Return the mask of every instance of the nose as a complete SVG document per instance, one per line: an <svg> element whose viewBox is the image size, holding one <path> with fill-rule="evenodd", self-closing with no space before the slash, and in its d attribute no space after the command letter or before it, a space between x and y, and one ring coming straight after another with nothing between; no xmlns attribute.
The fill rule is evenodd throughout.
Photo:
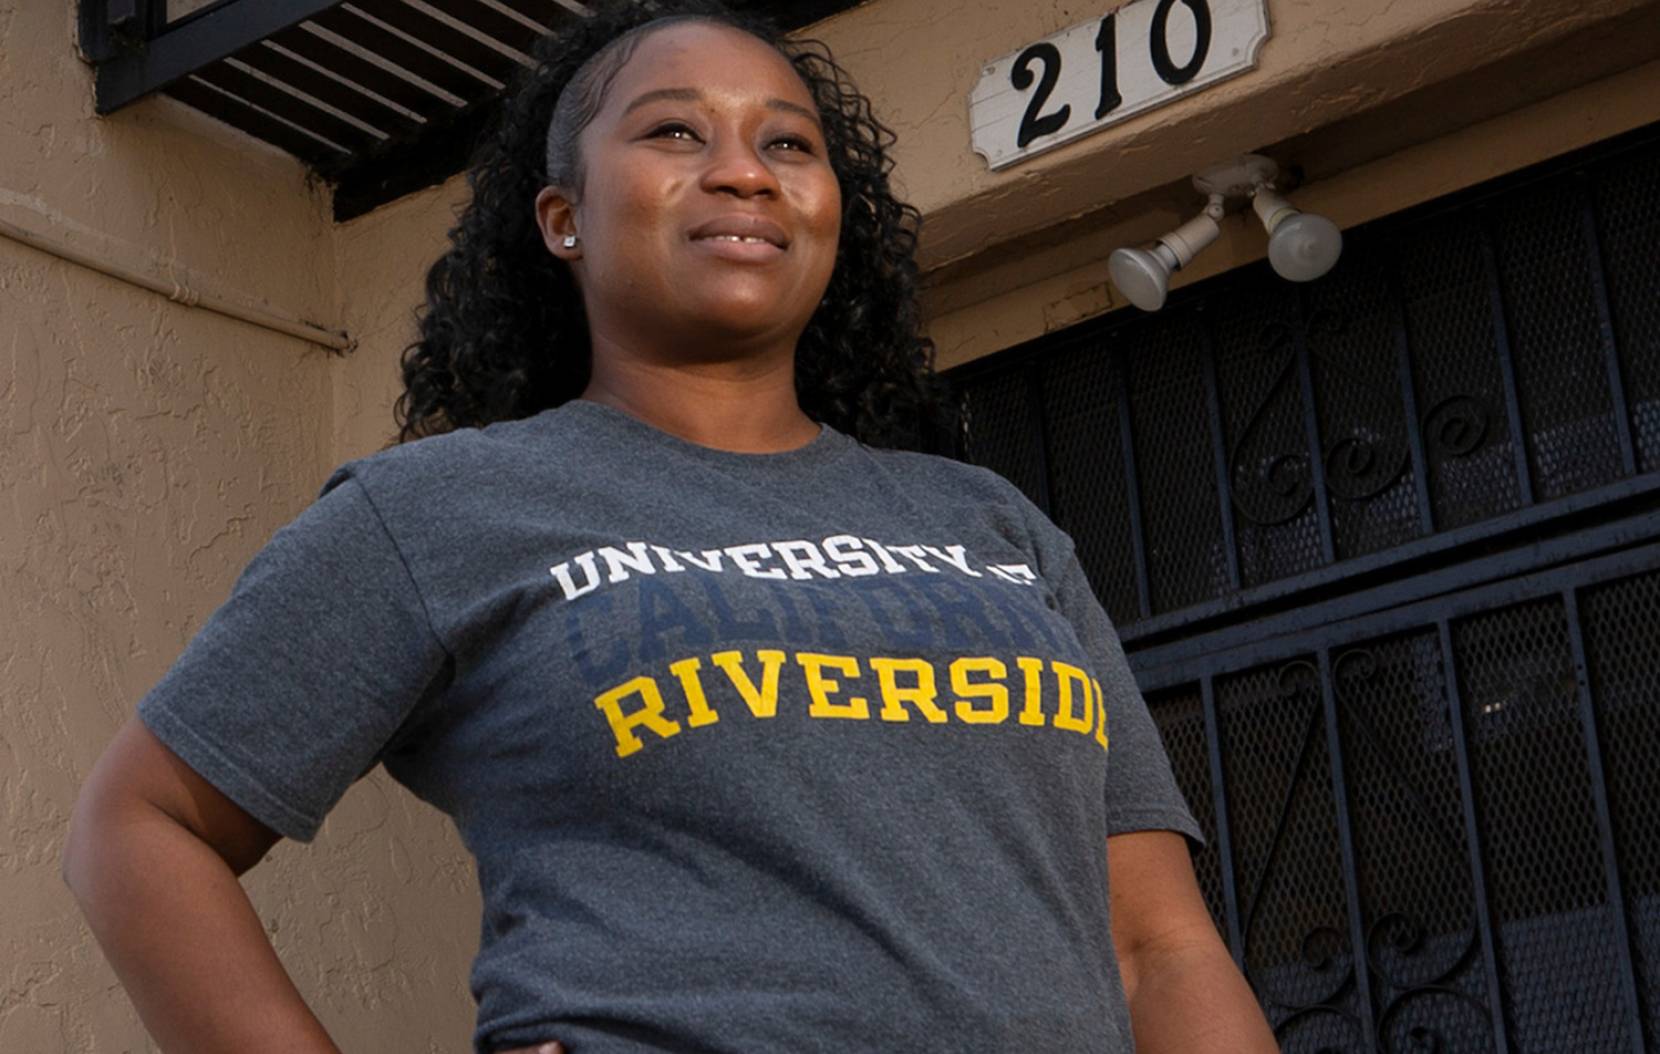
<svg viewBox="0 0 1660 1054"><path fill-rule="evenodd" d="M739 135L721 136L711 145L702 181L703 189L712 193L730 193L745 198L761 194L777 195L780 188L775 174L765 160Z"/></svg>

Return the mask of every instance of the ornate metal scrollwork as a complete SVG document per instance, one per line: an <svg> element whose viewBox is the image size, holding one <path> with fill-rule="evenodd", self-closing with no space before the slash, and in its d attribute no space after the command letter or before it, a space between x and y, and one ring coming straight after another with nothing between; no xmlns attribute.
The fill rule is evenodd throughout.
<svg viewBox="0 0 1660 1054"><path fill-rule="evenodd" d="M1329 448L1326 454L1326 479L1328 492L1334 497L1351 502L1370 500L1393 486L1401 477L1410 463L1410 455L1404 448L1397 450L1393 465L1386 464L1379 452L1379 443L1374 437L1356 433L1339 440Z"/></svg>
<svg viewBox="0 0 1660 1054"><path fill-rule="evenodd" d="M1431 461L1469 456L1484 443L1489 428L1490 416L1484 404L1474 396L1461 394L1449 397L1437 403L1425 414L1423 428L1426 445L1426 455Z"/></svg>
<svg viewBox="0 0 1660 1054"><path fill-rule="evenodd" d="M1281 361L1267 393L1253 412L1234 447L1229 463L1232 501L1240 516L1259 526L1267 527L1287 522L1300 516L1312 498L1312 475L1306 451L1286 451L1258 459L1254 473L1247 464L1247 459L1275 399L1294 377L1296 362L1295 345L1291 328L1284 323L1272 322L1259 331L1254 350L1259 357L1278 357Z"/></svg>
<svg viewBox="0 0 1660 1054"><path fill-rule="evenodd" d="M1315 1054L1351 1054L1362 1046L1357 1042L1361 1036L1360 1022L1355 1015L1333 1006L1319 1005L1298 1009L1274 1026L1275 1037L1284 1045L1292 1031L1321 1018L1334 1018L1349 1032L1355 1042L1345 1048L1323 1045L1316 1049Z"/></svg>
<svg viewBox="0 0 1660 1054"><path fill-rule="evenodd" d="M1378 1032L1384 1054L1465 1054L1468 1046L1449 1039L1448 1018L1445 1011L1437 1015L1435 1024L1398 1024L1397 1019L1410 1008L1431 999L1468 1012L1475 1029L1488 1036L1491 1051L1491 1020L1489 1008L1467 993L1446 986L1423 986L1402 994L1387 1005L1378 1019Z"/></svg>
<svg viewBox="0 0 1660 1054"><path fill-rule="evenodd" d="M1313 697L1295 764L1282 799L1273 837L1245 912L1243 936L1248 959L1267 885L1289 834L1291 814L1298 794L1310 777L1311 762L1322 741L1323 717L1319 667L1305 659L1296 659L1282 664L1275 673L1275 690L1283 698ZM1356 957L1345 932L1334 926L1316 926L1303 935L1298 946L1298 959L1306 968L1299 981L1317 985L1312 991L1293 994L1253 973L1252 980L1264 998L1293 1012L1287 1022L1312 1013L1337 1010L1334 1005L1354 983Z"/></svg>
<svg viewBox="0 0 1660 1054"><path fill-rule="evenodd" d="M1365 934L1365 963L1375 983L1372 992L1384 1005L1377 1022L1379 1039L1386 1051L1416 1054L1453 1054L1457 1047L1445 1037L1445 1015L1400 1029L1398 1019L1432 999L1450 998L1479 1015L1478 1028L1491 1036L1490 1012L1480 1001L1450 985L1475 961L1478 953L1478 921L1471 915L1461 941L1452 945L1455 954L1432 955L1430 929L1418 915L1399 910L1386 912L1373 919ZM1356 747L1364 744L1384 760L1383 770L1390 774L1423 821L1421 826L1452 856L1462 857L1464 850L1458 839L1447 831L1419 789L1406 780L1407 767L1362 708L1345 697L1363 683L1375 681L1384 670L1373 647L1358 647L1337 654L1332 663L1335 691Z"/></svg>
<svg viewBox="0 0 1660 1054"><path fill-rule="evenodd" d="M1292 386L1296 364L1294 330L1285 323L1272 322L1259 331L1255 351L1258 356L1278 356L1280 365L1267 393L1251 415L1234 448L1229 467L1235 508L1244 519L1265 528L1294 520L1306 510L1313 494L1313 474L1306 449L1295 449L1257 458L1254 475L1247 463L1253 441L1257 440L1273 402ZM1410 454L1403 441L1389 454L1381 437L1371 432L1357 429L1331 443L1322 456L1327 494L1350 503L1369 500L1393 487L1410 466ZM1337 311L1322 308L1310 314L1306 329L1314 337L1340 335L1346 327L1346 318Z"/></svg>
<svg viewBox="0 0 1660 1054"><path fill-rule="evenodd" d="M1404 972L1401 967L1414 965L1412 960L1427 953L1426 941L1428 932L1421 919L1403 912L1389 912L1375 919L1366 934L1368 964L1373 974L1393 988L1408 993L1421 989L1432 989L1456 977L1475 959L1478 934L1472 925L1456 955L1445 958L1444 964L1438 966L1434 960L1423 959L1417 977Z"/></svg>
<svg viewBox="0 0 1660 1054"><path fill-rule="evenodd" d="M1321 678L1319 667L1312 661L1305 659L1293 659L1282 664L1276 674L1277 686L1282 696L1290 696L1302 691L1319 693Z"/></svg>
<svg viewBox="0 0 1660 1054"><path fill-rule="evenodd" d="M1346 1050L1364 1047L1362 1019L1347 1006L1358 993L1359 970L1366 970L1375 1007L1378 1043L1391 1054L1461 1054L1473 1034L1492 1035L1490 1013L1480 999L1455 987L1476 960L1479 948L1478 921L1472 916L1448 935L1435 932L1418 913L1395 909L1373 918L1363 936L1364 946L1357 953L1343 924L1315 925L1299 941L1295 975L1284 972L1285 962L1275 966L1281 976L1273 981L1252 969L1252 980L1266 1004L1289 1011L1274 1029L1283 1041L1300 1028L1322 1028L1324 1018L1339 1021L1354 1038L1340 1042ZM1371 750L1395 787L1421 817L1421 829L1455 856L1464 852L1456 836L1444 828L1440 816L1406 774L1411 770L1351 693L1376 682L1389 669L1374 647L1356 647L1333 654L1330 670L1341 713L1345 715L1342 738L1356 750ZM1284 794L1270 847L1246 909L1244 935L1248 958L1270 876L1287 844L1291 813L1315 770L1316 751L1324 748L1321 669L1315 662L1299 657L1274 670L1274 688L1281 698L1310 699L1299 752ZM1330 1033L1321 1033L1330 1051Z"/></svg>

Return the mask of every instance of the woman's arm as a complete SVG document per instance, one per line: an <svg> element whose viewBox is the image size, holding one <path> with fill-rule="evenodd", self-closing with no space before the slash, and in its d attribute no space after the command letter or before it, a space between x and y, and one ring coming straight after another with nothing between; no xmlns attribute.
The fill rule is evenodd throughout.
<svg viewBox="0 0 1660 1054"><path fill-rule="evenodd" d="M1144 831L1112 836L1108 841L1109 885L1113 938L1128 999L1137 1050L1143 1054L1180 1053L1274 1054L1279 1047L1251 991L1216 930L1197 885L1185 839L1172 831Z"/></svg>
<svg viewBox="0 0 1660 1054"><path fill-rule="evenodd" d="M92 930L151 1035L168 1054L275 1054L340 1054L284 970L237 877L260 860L280 836L249 815L180 760L135 717L128 720L98 761L78 797L65 848L61 869Z"/></svg>

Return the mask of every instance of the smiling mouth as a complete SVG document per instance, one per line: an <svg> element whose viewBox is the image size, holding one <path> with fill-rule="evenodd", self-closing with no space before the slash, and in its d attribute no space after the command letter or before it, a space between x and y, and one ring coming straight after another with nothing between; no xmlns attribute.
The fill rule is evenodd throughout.
<svg viewBox="0 0 1660 1054"><path fill-rule="evenodd" d="M699 235L689 242L698 248L700 253L710 258L738 265L765 265L781 261L788 251L785 246L770 238L753 235L727 233Z"/></svg>
<svg viewBox="0 0 1660 1054"><path fill-rule="evenodd" d="M731 251L739 251L767 256L768 249L778 252L787 251L790 239L787 232L777 224L756 213L731 213L712 218L689 231L688 235L693 242L709 243L709 247L731 247Z"/></svg>
<svg viewBox="0 0 1660 1054"><path fill-rule="evenodd" d="M764 238L749 236L727 235L710 235L693 239L697 241L716 241L746 244L754 244L773 245L774 243Z"/></svg>

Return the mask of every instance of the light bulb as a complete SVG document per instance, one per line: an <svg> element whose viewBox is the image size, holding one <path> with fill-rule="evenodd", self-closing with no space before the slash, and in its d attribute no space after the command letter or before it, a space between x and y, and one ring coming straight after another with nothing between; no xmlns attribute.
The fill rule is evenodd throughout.
<svg viewBox="0 0 1660 1054"><path fill-rule="evenodd" d="M1282 196L1267 186L1259 186L1253 195L1252 206L1270 236L1268 250L1270 264L1276 273L1287 280L1301 282L1313 280L1327 274L1336 263L1342 248L1341 232L1334 223L1324 217L1299 211Z"/></svg>
<svg viewBox="0 0 1660 1054"><path fill-rule="evenodd" d="M1333 222L1319 215L1300 212L1278 223L1270 238L1268 249L1270 264L1276 273L1289 281L1306 282L1324 276L1335 266L1342 249L1342 233Z"/></svg>
<svg viewBox="0 0 1660 1054"><path fill-rule="evenodd" d="M1114 285L1136 306L1146 311L1157 311L1163 306L1168 292L1170 275L1191 261L1195 255L1216 240L1220 234L1221 199L1214 197L1207 210L1163 236L1151 249L1117 249L1109 256L1108 269Z"/></svg>
<svg viewBox="0 0 1660 1054"><path fill-rule="evenodd" d="M1178 265L1176 255L1166 246L1161 243L1148 250L1120 248L1109 256L1108 269L1113 283L1130 302L1145 311L1158 311L1165 302L1170 274Z"/></svg>

